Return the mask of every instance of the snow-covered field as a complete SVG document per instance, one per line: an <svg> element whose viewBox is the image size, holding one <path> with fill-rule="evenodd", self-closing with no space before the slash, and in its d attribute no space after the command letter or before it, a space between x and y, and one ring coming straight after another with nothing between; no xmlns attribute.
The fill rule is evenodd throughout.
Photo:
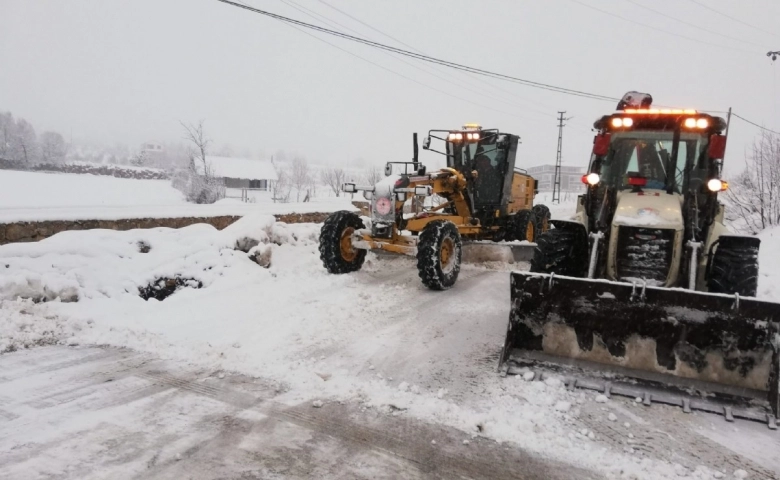
<svg viewBox="0 0 780 480"><path fill-rule="evenodd" d="M326 274L317 252L318 224L283 225L264 215L249 215L221 232L202 224L179 229L65 232L37 243L0 246L0 352L51 344L127 347L165 359L183 361L204 370L237 372L283 385L276 400L287 404L343 402L390 416L401 415L462 430L465 439L479 436L591 471L604 478L720 478L719 471L731 478L741 468L757 479L780 467L780 462L762 467L780 443L760 425L740 425L741 433L733 432L721 418L696 415L674 421L685 424L669 434L662 416L678 418L676 410L654 407L655 414L635 403L602 399L591 393L567 391L558 379L528 382L521 377L500 378L496 373L497 355L503 342L509 306L508 272L523 265L493 264L465 265L456 288L443 292L427 291L418 281L413 259L377 257L371 253L362 271L340 276ZM138 289L178 274L188 285L164 300L142 300ZM15 448L24 436L25 424L20 420L6 421L0 449ZM780 259L780 232L763 234L762 261ZM775 286L780 274L765 267L761 280L761 296L780 299ZM248 257L255 253L270 254L270 268L262 268ZM708 448L686 451L693 438ZM762 447L745 448L758 438ZM253 249L247 237L260 241ZM18 300L18 296L47 301Z"/></svg>
<svg viewBox="0 0 780 480"><path fill-rule="evenodd" d="M269 196L262 197L267 201L255 203L244 203L236 199L224 199L212 205L199 205L186 202L182 194L171 186L169 180L141 180L89 175L10 171L0 169L0 223L23 221L67 220L103 220L145 218L168 218L231 215L244 215L256 213L275 214L322 212L341 210L355 210L348 199L331 197L317 198L305 203L272 203Z"/></svg>
<svg viewBox="0 0 780 480"><path fill-rule="evenodd" d="M169 180L140 180L91 175L56 173L28 172L0 170L0 209L27 209L61 207L99 207L138 206L160 206L183 205L187 202L181 193L172 187Z"/></svg>

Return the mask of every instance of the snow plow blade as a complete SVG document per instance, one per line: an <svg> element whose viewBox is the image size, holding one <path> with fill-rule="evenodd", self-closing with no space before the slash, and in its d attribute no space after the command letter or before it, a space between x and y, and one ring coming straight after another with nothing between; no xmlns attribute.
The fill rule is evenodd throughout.
<svg viewBox="0 0 780 480"><path fill-rule="evenodd" d="M499 365L500 370L507 372L520 365L549 365L582 371L583 366L604 380L603 371L611 375L597 387L583 381L583 388L604 389L608 396L614 378L627 378L630 387L626 396L639 396L648 405L652 400L679 405L690 412L691 402L700 409L724 414L727 418L737 416L767 422L774 428L780 405L778 390L780 366L780 304L750 298L624 283L513 271L511 275L511 307L508 330ZM666 386L683 395L671 400L662 391ZM643 382L652 387L640 395L635 387ZM745 407L744 411L733 410L730 401ZM726 403L717 403L713 408L712 401L725 399ZM567 380L567 385L577 382L576 377Z"/></svg>

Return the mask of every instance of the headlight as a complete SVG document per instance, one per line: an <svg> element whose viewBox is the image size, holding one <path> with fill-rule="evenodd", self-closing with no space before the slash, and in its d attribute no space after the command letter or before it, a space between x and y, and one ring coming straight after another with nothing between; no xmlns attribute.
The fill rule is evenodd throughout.
<svg viewBox="0 0 780 480"><path fill-rule="evenodd" d="M630 118L626 117L628 118L623 118L623 126L627 127L631 127L633 124L634 123L632 118Z"/></svg>
<svg viewBox="0 0 780 480"><path fill-rule="evenodd" d="M712 192L716 192L723 191L727 190L728 186L728 182L726 182L720 179L712 179L707 182L707 188Z"/></svg>
<svg viewBox="0 0 780 480"><path fill-rule="evenodd" d="M694 118L687 118L686 120L685 118L684 126L687 128L695 128L697 123L696 119Z"/></svg>
<svg viewBox="0 0 780 480"><path fill-rule="evenodd" d="M450 133L448 136L448 140L451 141L459 141L463 140L463 137L462 133Z"/></svg>
<svg viewBox="0 0 780 480"><path fill-rule="evenodd" d="M697 120L696 123L697 128L702 129L706 129L709 125L709 123L707 119L705 118L701 118Z"/></svg>
<svg viewBox="0 0 780 480"><path fill-rule="evenodd" d="M600 175L594 172L595 173L590 173L582 176L582 181L583 183L588 185L593 186L597 185L600 181Z"/></svg>
<svg viewBox="0 0 780 480"><path fill-rule="evenodd" d="M622 127L624 123L622 118L616 118L618 117L611 119L611 123L613 127L618 128Z"/></svg>

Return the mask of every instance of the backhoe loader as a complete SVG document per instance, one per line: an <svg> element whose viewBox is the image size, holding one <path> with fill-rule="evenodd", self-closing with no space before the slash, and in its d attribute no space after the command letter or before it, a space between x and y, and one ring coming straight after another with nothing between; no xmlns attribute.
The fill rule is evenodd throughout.
<svg viewBox="0 0 780 480"><path fill-rule="evenodd" d="M724 208L717 196L729 186L721 177L726 140L724 119L694 110L652 109L650 95L626 95L615 113L600 117L593 126L597 132L588 171L582 178L586 191L579 199L572 218L551 220L552 228L539 236L530 271L511 273L511 307L508 330L499 365L500 372L511 373L523 368L564 371L570 387L584 387L643 399L644 403L660 402L682 406L686 412L697 409L766 422L773 430L780 405L778 375L780 368L780 304L757 299L759 238L731 234L724 225ZM632 98L641 98L641 104L632 103Z"/></svg>
<svg viewBox="0 0 780 480"><path fill-rule="evenodd" d="M348 193L362 191L366 199L370 200L371 226L367 227L356 213L344 211L334 213L324 222L320 237L321 260L328 272L338 274L356 271L361 268L367 251L378 250L416 256L418 272L423 284L436 291L453 287L459 274L463 241L535 241L538 234L548 229L550 213L546 206L533 204L537 182L525 172L514 167L519 137L493 129L483 129L477 124L467 124L461 129L429 131L422 148L445 155L447 167L430 173L419 161L417 135L413 135L413 162L388 162L385 169L386 178L371 187L347 183L341 188ZM444 146L442 152L431 148L432 139L440 141ZM403 169L403 173L394 174L395 168Z"/></svg>

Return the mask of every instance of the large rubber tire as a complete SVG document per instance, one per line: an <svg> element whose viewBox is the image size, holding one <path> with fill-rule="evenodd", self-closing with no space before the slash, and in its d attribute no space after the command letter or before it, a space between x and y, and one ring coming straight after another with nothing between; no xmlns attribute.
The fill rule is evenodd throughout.
<svg viewBox="0 0 780 480"><path fill-rule="evenodd" d="M533 211L531 210L521 210L510 216L507 227L509 228L506 237L507 241L516 241L514 240L534 242L537 237L537 221Z"/></svg>
<svg viewBox="0 0 780 480"><path fill-rule="evenodd" d="M531 263L531 271L535 272L578 277L583 277L587 276L588 256L588 247L587 238L581 233L574 230L559 228L554 228L538 236L536 248Z"/></svg>
<svg viewBox="0 0 780 480"><path fill-rule="evenodd" d="M708 286L710 292L732 294L736 293L742 296L755 297L757 292L759 267L758 256L760 240L754 237L721 237L712 259L709 271Z"/></svg>
<svg viewBox="0 0 780 480"><path fill-rule="evenodd" d="M419 235L417 250L417 261L418 273L424 285L433 290L444 290L453 286L458 278L461 264L462 250L462 242L457 227L451 222L443 220L434 220L427 224Z"/></svg>
<svg viewBox="0 0 780 480"><path fill-rule="evenodd" d="M326 269L333 274L343 274L360 270L365 260L366 250L351 248L351 239L345 238L353 232L364 228L363 222L357 214L347 211L340 211L332 214L326 219L321 230L319 247L320 257Z"/></svg>
<svg viewBox="0 0 780 480"><path fill-rule="evenodd" d="M549 230L550 224L551 214L549 208L546 206L541 204L533 206L533 211L535 215L536 219L536 237Z"/></svg>

